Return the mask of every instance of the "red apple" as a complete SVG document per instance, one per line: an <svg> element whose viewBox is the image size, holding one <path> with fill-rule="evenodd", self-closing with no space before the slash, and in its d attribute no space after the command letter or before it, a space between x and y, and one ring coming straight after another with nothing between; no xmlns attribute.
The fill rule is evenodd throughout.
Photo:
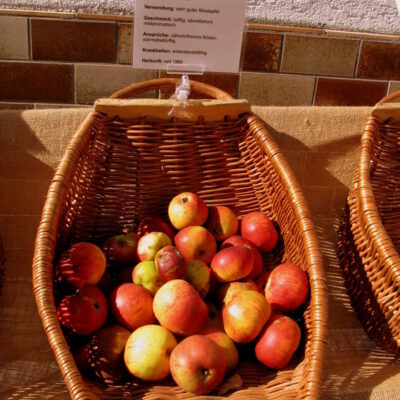
<svg viewBox="0 0 400 400"><path fill-rule="evenodd" d="M262 332L257 342L255 349L256 356L258 360L268 367L274 369L281 369L286 367L293 356L299 345L301 337L301 330L295 321L289 317L281 314L275 314L275 313L268 322Z"/></svg>
<svg viewBox="0 0 400 400"><path fill-rule="evenodd" d="M164 284L155 294L153 307L155 315L160 324L172 332L181 335L192 335L200 331L206 323L208 316L208 310L206 305L196 290L187 282L183 280L172 280Z"/></svg>
<svg viewBox="0 0 400 400"><path fill-rule="evenodd" d="M114 289L109 298L111 310L111 312L116 321L125 327L132 331L139 327L147 324L151 324L155 322L155 317L153 311L153 299L149 291L134 283L125 283Z"/></svg>
<svg viewBox="0 0 400 400"><path fill-rule="evenodd" d="M306 300L309 289L308 279L306 274L298 265L290 263L285 263L279 265L273 269L268 279L265 289L265 294L268 301L273 309L279 311L284 312L293 310L297 308Z"/></svg>
<svg viewBox="0 0 400 400"><path fill-rule="evenodd" d="M198 195L190 192L184 192L175 196L170 202L168 209L168 215L171 223L176 229L180 230L189 226L196 225L202 225L206 222L208 215L208 207Z"/></svg>
<svg viewBox="0 0 400 400"><path fill-rule="evenodd" d="M86 372L91 370L91 367L89 359L89 351L90 343L88 343L74 350L73 353L74 360L78 368L81 372Z"/></svg>
<svg viewBox="0 0 400 400"><path fill-rule="evenodd" d="M225 304L222 309L222 315L225 332L233 340L238 343L247 343L255 339L261 331L266 322L269 318L271 313L271 308L264 296L257 291L249 290L241 290L234 294L230 301Z"/></svg>
<svg viewBox="0 0 400 400"><path fill-rule="evenodd" d="M177 345L171 353L170 362L171 373L175 382L186 391L198 395L209 393L215 389L222 383L226 370L226 363L224 354L221 348L211 339L201 335L193 335L185 339Z"/></svg>
<svg viewBox="0 0 400 400"><path fill-rule="evenodd" d="M220 304L226 303L230 301L233 296L237 291L244 290L251 290L258 291L258 288L254 281L250 280L239 282L233 282L227 283L219 287L217 294L217 297Z"/></svg>
<svg viewBox="0 0 400 400"><path fill-rule="evenodd" d="M243 237L238 235L234 235L225 240L221 245L221 249L237 245L241 245L246 246L252 249L255 258L254 265L252 270L248 276L248 278L252 279L258 276L262 272L263 266L263 260L261 255L256 246L251 242Z"/></svg>
<svg viewBox="0 0 400 400"><path fill-rule="evenodd" d="M160 249L157 253L155 257L155 263L158 275L165 282L175 279L179 279L184 277L187 269L187 262L177 248L173 246L167 246Z"/></svg>
<svg viewBox="0 0 400 400"><path fill-rule="evenodd" d="M120 380L126 376L126 372L123 357L125 345L130 335L130 331L118 325L112 325L103 328L93 336L92 340L89 347L89 359L92 367L98 376L107 382L115 382Z"/></svg>
<svg viewBox="0 0 400 400"><path fill-rule="evenodd" d="M209 267L205 263L200 260L192 260L188 262L187 267L186 273L184 279L188 281L199 293L203 299L208 293L210 289L211 275L211 271Z"/></svg>
<svg viewBox="0 0 400 400"><path fill-rule="evenodd" d="M223 206L215 206L209 207L209 211L208 218L206 224L206 228L215 236L216 240L221 241L226 239L231 236L236 234L238 230L239 224L237 217L233 211L229 207Z"/></svg>
<svg viewBox="0 0 400 400"><path fill-rule="evenodd" d="M138 228L138 233L139 237L143 236L146 234L153 232L163 232L173 241L175 234L173 229L164 219L159 216L155 215L151 215L143 218L140 222Z"/></svg>
<svg viewBox="0 0 400 400"><path fill-rule="evenodd" d="M254 253L246 246L239 245L237 246L227 247L215 254L211 261L210 267L218 281L223 282L231 282L247 277L252 270L254 265Z"/></svg>
<svg viewBox="0 0 400 400"><path fill-rule="evenodd" d="M99 282L97 283L97 287L105 294L109 294L112 290L114 286L113 279L113 278L110 272L106 270Z"/></svg>
<svg viewBox="0 0 400 400"><path fill-rule="evenodd" d="M138 240L138 235L134 232L128 232L130 233L121 234L112 236L105 240L102 247L104 253L109 261L115 264L122 263L120 264L133 263L136 261L136 252Z"/></svg>
<svg viewBox="0 0 400 400"><path fill-rule="evenodd" d="M101 280L106 268L106 258L101 249L97 246L91 243L83 242L79 242L70 247L67 251L63 252L58 262L56 269L56 274L59 280L64 280L76 288L82 288L85 284L95 285Z"/></svg>
<svg viewBox="0 0 400 400"><path fill-rule="evenodd" d="M189 226L179 231L175 237L175 245L188 262L195 259L202 260L205 264L209 264L213 256L215 255L217 247L216 241L213 235L205 228L201 226Z"/></svg>
<svg viewBox="0 0 400 400"><path fill-rule="evenodd" d="M137 247L137 253L139 261L149 261L147 260L153 261L155 258L157 252L162 248L166 246L171 246L172 244L171 240L165 233L161 232L152 232L145 235L140 238Z"/></svg>
<svg viewBox="0 0 400 400"><path fill-rule="evenodd" d="M260 250L265 252L270 251L275 247L278 241L278 235L277 231L272 222L263 212L254 212L250 212L244 216L241 222L241 235L250 241L257 246Z"/></svg>
<svg viewBox="0 0 400 400"><path fill-rule="evenodd" d="M72 331L80 335L89 335L100 329L107 319L108 311L107 301L100 289L93 285L85 285L85 286L72 295L68 295L62 299L57 309L58 318L62 326L66 328L72 329Z"/></svg>
<svg viewBox="0 0 400 400"><path fill-rule="evenodd" d="M225 332L221 331L216 331L205 334L205 336L211 339L220 346L224 353L226 364L226 370L229 371L235 368L239 361L239 357L237 349L234 343Z"/></svg>
<svg viewBox="0 0 400 400"><path fill-rule="evenodd" d="M212 303L206 303L208 310L208 318L205 325L198 333L198 334L205 335L209 333L215 332L219 332L224 331L224 329L220 310Z"/></svg>

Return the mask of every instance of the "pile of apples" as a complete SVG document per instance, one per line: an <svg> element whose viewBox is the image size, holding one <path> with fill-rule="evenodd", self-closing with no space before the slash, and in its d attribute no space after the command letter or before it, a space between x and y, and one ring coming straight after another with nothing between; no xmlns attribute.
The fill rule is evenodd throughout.
<svg viewBox="0 0 400 400"><path fill-rule="evenodd" d="M123 233L108 238L101 247L87 242L78 242L61 254L56 266L56 279L73 290L59 301L57 311L59 320L65 332L83 338L81 346L72 349L76 363L82 371L90 371L106 381L120 381L130 374L145 381L158 382L172 375L173 380L186 391L196 394L209 393L218 387L239 362L238 345L250 343L257 359L270 369L281 369L287 366L299 346L301 331L296 321L284 313L298 309L308 297L309 287L307 275L301 267L292 263L284 263L272 268L263 267L263 256L276 248L279 235L272 221L262 212L249 212L239 221L233 210L225 206L208 206L198 195L188 192L177 194L169 203L167 221L158 216L149 216L140 221L137 232Z"/></svg>

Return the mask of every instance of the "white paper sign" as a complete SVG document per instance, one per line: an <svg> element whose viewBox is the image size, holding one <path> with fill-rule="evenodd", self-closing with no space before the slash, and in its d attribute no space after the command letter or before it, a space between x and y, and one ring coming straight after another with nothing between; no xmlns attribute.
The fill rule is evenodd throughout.
<svg viewBox="0 0 400 400"><path fill-rule="evenodd" d="M136 0L134 23L134 39L133 68L180 70L189 71L238 72L239 67L246 8L246 0Z"/></svg>

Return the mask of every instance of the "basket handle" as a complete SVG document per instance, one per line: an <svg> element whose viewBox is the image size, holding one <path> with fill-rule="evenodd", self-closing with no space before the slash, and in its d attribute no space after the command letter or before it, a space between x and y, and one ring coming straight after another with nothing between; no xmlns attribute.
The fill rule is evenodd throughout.
<svg viewBox="0 0 400 400"><path fill-rule="evenodd" d="M380 100L377 104L384 104L392 101L398 98L400 98L400 90L398 90L386 96Z"/></svg>
<svg viewBox="0 0 400 400"><path fill-rule="evenodd" d="M115 99L122 98L128 98L147 91L152 90L171 88L175 89L177 83L180 83L180 79L176 78L159 78L161 79L156 79L144 81L139 83L134 83L112 94L109 98ZM211 85L191 80L190 82L191 90L194 92L216 99L225 100L230 100L234 98L228 94L228 93Z"/></svg>

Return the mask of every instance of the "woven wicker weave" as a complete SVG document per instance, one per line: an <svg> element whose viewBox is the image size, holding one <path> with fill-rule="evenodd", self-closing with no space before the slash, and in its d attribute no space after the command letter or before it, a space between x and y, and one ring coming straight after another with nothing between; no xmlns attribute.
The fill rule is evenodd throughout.
<svg viewBox="0 0 400 400"><path fill-rule="evenodd" d="M365 123L361 141L360 159L353 183L353 188L348 195L347 206L338 233L338 253L341 266L344 272L345 280L354 307L368 335L387 351L399 354L400 344L400 258L399 254L400 242L400 119L390 117L398 107L387 107L387 103L400 97L400 91L383 99ZM379 116L380 112L384 117Z"/></svg>
<svg viewBox="0 0 400 400"><path fill-rule="evenodd" d="M269 135L260 119L249 111L234 118L225 117L208 123L207 116L215 107L203 107L206 114L190 122L178 118L158 119L147 115L132 119L110 118L102 112L93 110L73 138L55 174L48 193L38 231L33 266L33 284L38 309L47 335L68 388L73 399L121 398L172 399L197 398L180 389L171 381L154 385L133 381L111 385L83 379L75 364L56 315L53 275L54 261L71 242L85 240L100 243L107 236L122 231L136 229L139 218L149 213L165 215L169 199L178 192L189 190L197 193L210 205L222 204L230 206L241 216L249 211L262 210L278 224L282 239L274 253L263 258L266 265L275 265L281 261L289 260L303 266L310 278L311 296L299 315L303 330L303 339L301 348L290 366L279 372L269 370L250 358L240 363L237 371L243 380L243 388L224 395L237 399L315 399L319 397L323 374L323 364L327 335L327 290L320 250L312 220L300 188L280 150ZM176 86L176 79L160 79L130 86L111 97L127 97L148 90ZM208 85L192 82L192 89L205 96L225 100L230 103L233 99L224 92Z"/></svg>

